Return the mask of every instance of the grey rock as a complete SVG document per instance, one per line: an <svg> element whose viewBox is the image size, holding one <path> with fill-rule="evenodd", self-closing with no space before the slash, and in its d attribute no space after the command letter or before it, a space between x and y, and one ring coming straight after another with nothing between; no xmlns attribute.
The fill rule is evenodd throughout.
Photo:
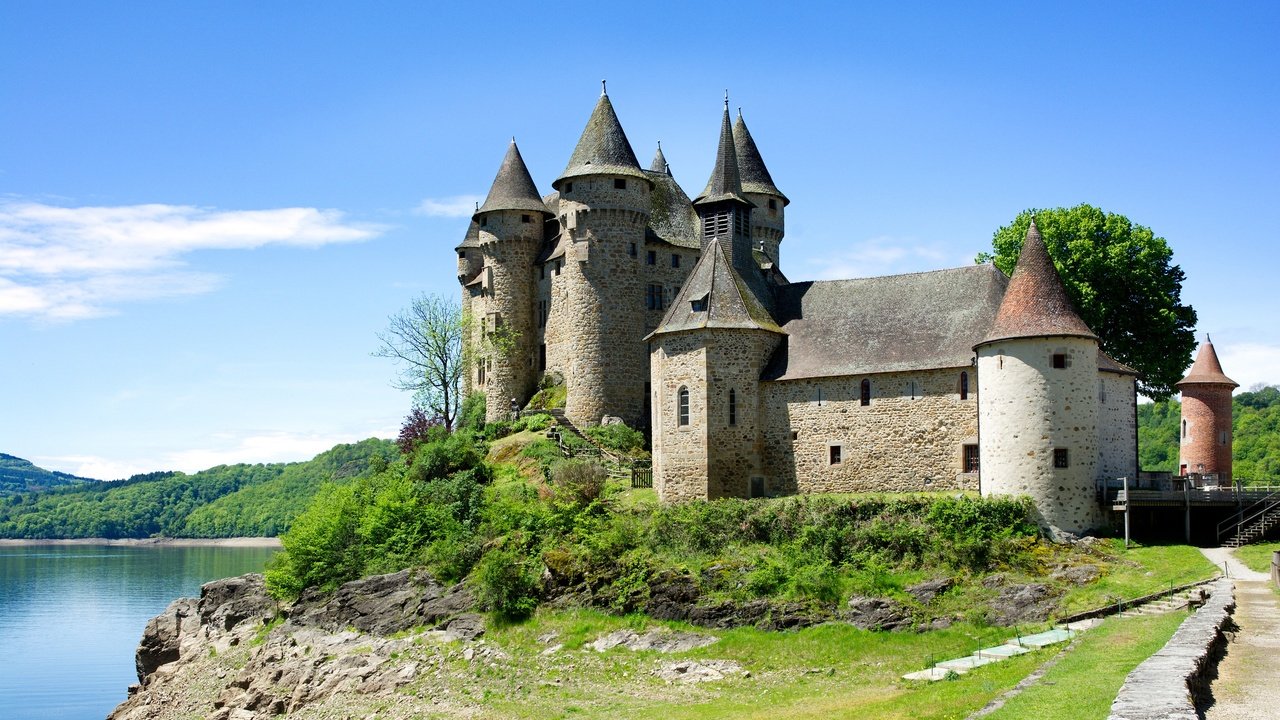
<svg viewBox="0 0 1280 720"><path fill-rule="evenodd" d="M1056 580L1066 582L1075 585L1084 585L1094 581L1101 575L1101 571L1096 565L1084 565L1060 568L1052 573L1051 577Z"/></svg>
<svg viewBox="0 0 1280 720"><path fill-rule="evenodd" d="M1006 626L1030 622L1041 622L1049 618L1056 609L1059 593L1044 584L1035 583L1023 585L1006 586L997 597L991 601L989 619L994 624Z"/></svg>
<svg viewBox="0 0 1280 720"><path fill-rule="evenodd" d="M676 683L687 684L722 680L730 676L744 676L748 675L738 662L723 660L714 660L694 661L686 660L663 664L651 673L659 678L669 683Z"/></svg>
<svg viewBox="0 0 1280 720"><path fill-rule="evenodd" d="M369 577L345 583L330 596L315 592L306 593L289 612L290 621L298 625L323 628L332 631L347 627L353 627L363 632L385 635L419 626L434 626L455 615L474 610L476 601L462 585L446 588L426 572L419 570L404 570L396 573Z"/></svg>
<svg viewBox="0 0 1280 720"><path fill-rule="evenodd" d="M241 576L213 581L202 586L197 609L201 622L205 625L223 630L230 630L243 622L251 620L260 623L273 619L278 613L278 604L267 593L263 575L258 572Z"/></svg>
<svg viewBox="0 0 1280 720"><path fill-rule="evenodd" d="M854 596L847 602L847 610L840 612L837 618L862 629L877 630L902 630L911 627L911 618L906 608L899 603L890 599L861 596Z"/></svg>
<svg viewBox="0 0 1280 720"><path fill-rule="evenodd" d="M199 627L199 617L196 610L197 602L194 598L181 598L171 603L163 613L153 618L147 623L141 640L135 654L135 665L140 684L160 666L179 659L182 638L197 631Z"/></svg>
<svg viewBox="0 0 1280 720"><path fill-rule="evenodd" d="M920 583L906 588L906 592L912 596L916 601L922 604L928 604L934 600L937 596L946 592L954 586L954 580L950 578L939 578Z"/></svg>

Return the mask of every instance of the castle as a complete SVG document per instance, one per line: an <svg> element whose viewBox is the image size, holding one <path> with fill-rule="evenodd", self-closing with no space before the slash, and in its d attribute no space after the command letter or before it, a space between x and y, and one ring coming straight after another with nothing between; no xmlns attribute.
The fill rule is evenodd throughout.
<svg viewBox="0 0 1280 720"><path fill-rule="evenodd" d="M713 175L692 201L675 181L659 147L648 170L640 167L607 95L602 94L552 194L540 195L513 139L490 191L457 251L464 310L472 319L474 358L465 389L486 392L488 420L505 418L512 402L525 404L546 374L560 376L567 388L565 415L577 425L596 424L609 415L651 432L655 487L663 501L798 493L978 489L985 495L1031 495L1046 527L1079 534L1105 523L1094 493L1097 481L1137 475L1136 372L1104 354L1096 337L1074 311L1033 222L1011 279L989 264L905 275L836 281L789 282L780 267L787 198L775 184L741 115L732 123L726 100Z"/></svg>

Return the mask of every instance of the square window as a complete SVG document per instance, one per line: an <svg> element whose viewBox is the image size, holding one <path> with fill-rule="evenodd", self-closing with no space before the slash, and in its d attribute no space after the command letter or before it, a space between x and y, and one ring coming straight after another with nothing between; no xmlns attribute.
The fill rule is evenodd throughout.
<svg viewBox="0 0 1280 720"><path fill-rule="evenodd" d="M768 209L772 211L777 210L777 203L776 199L768 199Z"/></svg>
<svg viewBox="0 0 1280 720"><path fill-rule="evenodd" d="M532 217L527 214L522 214L521 218L521 222L527 224L532 223Z"/></svg>
<svg viewBox="0 0 1280 720"><path fill-rule="evenodd" d="M1053 457L1054 459L1054 468L1069 468L1069 462L1068 449L1062 448L1055 448Z"/></svg>
<svg viewBox="0 0 1280 720"><path fill-rule="evenodd" d="M626 180L621 178L615 178L614 181L614 189L626 189Z"/></svg>
<svg viewBox="0 0 1280 720"><path fill-rule="evenodd" d="M573 192L573 184L574 183L570 182L565 184L564 188L564 192L567 194Z"/></svg>
<svg viewBox="0 0 1280 720"><path fill-rule="evenodd" d="M842 446L838 445L829 445L829 457L830 465L837 465L842 463Z"/></svg>
<svg viewBox="0 0 1280 720"><path fill-rule="evenodd" d="M651 250L647 252L646 263L648 265L656 265L656 251Z"/></svg>
<svg viewBox="0 0 1280 720"><path fill-rule="evenodd" d="M1066 354L1058 353L1052 355L1052 367L1056 369L1063 369L1068 367Z"/></svg>

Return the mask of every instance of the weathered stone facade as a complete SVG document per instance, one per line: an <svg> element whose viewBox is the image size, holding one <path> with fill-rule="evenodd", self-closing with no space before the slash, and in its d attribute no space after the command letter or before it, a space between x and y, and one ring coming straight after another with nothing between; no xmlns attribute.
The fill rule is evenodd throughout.
<svg viewBox="0 0 1280 720"><path fill-rule="evenodd" d="M473 339L481 348L489 333L507 341L474 365L467 387L487 391L491 420L506 416L512 398L523 405L547 372L565 379L568 418L587 426L609 414L651 431L655 488L664 501L802 493L979 489L985 494L1031 495L1048 527L1071 532L1087 532L1103 520L1093 492L1097 480L1136 474L1135 372L1100 353L1098 340L1072 310L1034 223L1012 280L989 265L858 280L790 283L779 269L786 205L741 117L732 127L726 102L715 166L705 189L692 202L674 180L660 148L649 170L640 169L607 96L601 97L552 195L539 196L514 144L458 255L464 305L477 322Z"/></svg>

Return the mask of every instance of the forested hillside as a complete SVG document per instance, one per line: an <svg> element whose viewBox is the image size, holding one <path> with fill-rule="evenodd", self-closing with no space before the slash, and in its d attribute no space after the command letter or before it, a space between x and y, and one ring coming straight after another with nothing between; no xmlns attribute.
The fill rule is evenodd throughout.
<svg viewBox="0 0 1280 720"><path fill-rule="evenodd" d="M98 481L60 472L47 470L36 466L27 460L0 452L0 496L4 496L24 492L45 490L53 488L94 482Z"/></svg>
<svg viewBox="0 0 1280 720"><path fill-rule="evenodd" d="M136 476L121 482L82 484L41 492L29 492L0 498L0 537L41 539L64 538L228 537L277 535L283 531L325 482L341 483L381 468L397 453L393 442L370 438L357 444L340 445L303 463L219 466L190 475L178 472L159 472Z"/></svg>
<svg viewBox="0 0 1280 720"><path fill-rule="evenodd" d="M1233 396L1233 474L1237 478L1249 481L1280 481L1280 388L1271 385ZM1173 399L1161 402L1140 404L1138 410L1140 463L1143 470L1173 471L1177 469L1181 405Z"/></svg>

